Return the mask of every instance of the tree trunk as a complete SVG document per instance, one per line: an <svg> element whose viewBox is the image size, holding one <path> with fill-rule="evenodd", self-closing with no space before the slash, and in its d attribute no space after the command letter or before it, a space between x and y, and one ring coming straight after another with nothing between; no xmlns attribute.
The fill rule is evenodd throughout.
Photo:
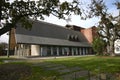
<svg viewBox="0 0 120 80"><path fill-rule="evenodd" d="M114 40L110 40L110 56L115 56L114 49Z"/></svg>
<svg viewBox="0 0 120 80"><path fill-rule="evenodd" d="M111 53L110 52L110 46L111 45L107 44L106 51L107 54Z"/></svg>

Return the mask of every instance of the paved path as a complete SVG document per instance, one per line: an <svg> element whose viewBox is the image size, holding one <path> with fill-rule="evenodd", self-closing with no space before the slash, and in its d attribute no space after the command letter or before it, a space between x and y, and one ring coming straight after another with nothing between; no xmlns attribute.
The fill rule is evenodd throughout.
<svg viewBox="0 0 120 80"><path fill-rule="evenodd" d="M9 56L12 58L25 59L30 60L28 59L32 60L43 59L50 59L63 58L68 58L72 57L70 58L75 57L81 57L92 56L96 56L94 55L76 55L74 56L51 56L47 57L35 56L24 57L22 56Z"/></svg>
<svg viewBox="0 0 120 80"><path fill-rule="evenodd" d="M68 68L67 66L60 64L46 63L35 63L31 66L40 66L41 67L45 70L55 71L59 73L59 76L57 76L63 80L74 80L78 78L88 76L88 71L86 70L84 70L79 67L74 67Z"/></svg>
<svg viewBox="0 0 120 80"><path fill-rule="evenodd" d="M77 67L72 67L68 68L67 66L60 64L47 63L43 63L41 62L39 63L33 63L32 66L39 66L45 70L55 71L59 73L58 77L62 79L63 80L74 80L78 78L88 76L88 73L89 71L81 69L82 68L75 66ZM18 60L3 60L6 62L14 62L18 61L31 60L47 59L62 58L78 57L93 56L95 55L83 55L81 56L60 56L56 57L58 56L50 57L30 57L18 58ZM22 60L19 60L20 59Z"/></svg>

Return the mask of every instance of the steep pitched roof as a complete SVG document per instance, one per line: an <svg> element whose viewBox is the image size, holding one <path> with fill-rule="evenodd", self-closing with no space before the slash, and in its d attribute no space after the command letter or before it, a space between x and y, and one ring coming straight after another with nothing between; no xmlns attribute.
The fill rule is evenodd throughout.
<svg viewBox="0 0 120 80"><path fill-rule="evenodd" d="M41 21L34 21L33 24L33 26L31 30L27 30L21 27L20 26L19 24L18 27L16 29L16 39L17 43L22 43L35 44L50 45L54 45L69 46L90 46L90 45L87 40L82 33L81 33L77 31L70 30L58 25L48 23ZM80 41L77 42L73 41L69 41L68 38L69 35L76 36L78 36L78 40Z"/></svg>

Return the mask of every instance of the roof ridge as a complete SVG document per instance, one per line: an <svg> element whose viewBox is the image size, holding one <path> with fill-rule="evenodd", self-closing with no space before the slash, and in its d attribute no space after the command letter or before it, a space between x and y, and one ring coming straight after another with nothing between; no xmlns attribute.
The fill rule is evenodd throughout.
<svg viewBox="0 0 120 80"><path fill-rule="evenodd" d="M73 30L69 29L64 26L59 25L47 22L40 20L34 20L34 21L39 23L40 22L45 23L43 24L53 25L67 30L78 32L78 31Z"/></svg>
<svg viewBox="0 0 120 80"><path fill-rule="evenodd" d="M52 23L40 20L33 20L39 22L40 22L51 25L58 26L64 28L66 28L64 26Z"/></svg>

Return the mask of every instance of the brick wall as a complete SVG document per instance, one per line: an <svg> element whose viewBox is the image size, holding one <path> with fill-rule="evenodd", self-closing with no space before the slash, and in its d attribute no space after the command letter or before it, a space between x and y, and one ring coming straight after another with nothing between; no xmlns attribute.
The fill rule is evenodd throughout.
<svg viewBox="0 0 120 80"><path fill-rule="evenodd" d="M65 27L72 30L79 31L85 36L89 43L93 43L92 42L94 38L94 37L98 36L96 31L97 31L96 27L94 26L90 28L86 28L88 29L77 26L73 25L66 25Z"/></svg>
<svg viewBox="0 0 120 80"><path fill-rule="evenodd" d="M10 34L10 50L14 50L14 49L16 45L15 33L15 29L13 28L12 27Z"/></svg>
<svg viewBox="0 0 120 80"><path fill-rule="evenodd" d="M81 31L87 39L89 43L92 43L93 40L92 29L91 28L82 30Z"/></svg>
<svg viewBox="0 0 120 80"><path fill-rule="evenodd" d="M93 27L85 29L86 28L81 28L80 32L83 33L83 34L87 39L89 43L93 43L92 42L95 36L96 38L97 35L96 30L97 30L95 26L93 26Z"/></svg>

